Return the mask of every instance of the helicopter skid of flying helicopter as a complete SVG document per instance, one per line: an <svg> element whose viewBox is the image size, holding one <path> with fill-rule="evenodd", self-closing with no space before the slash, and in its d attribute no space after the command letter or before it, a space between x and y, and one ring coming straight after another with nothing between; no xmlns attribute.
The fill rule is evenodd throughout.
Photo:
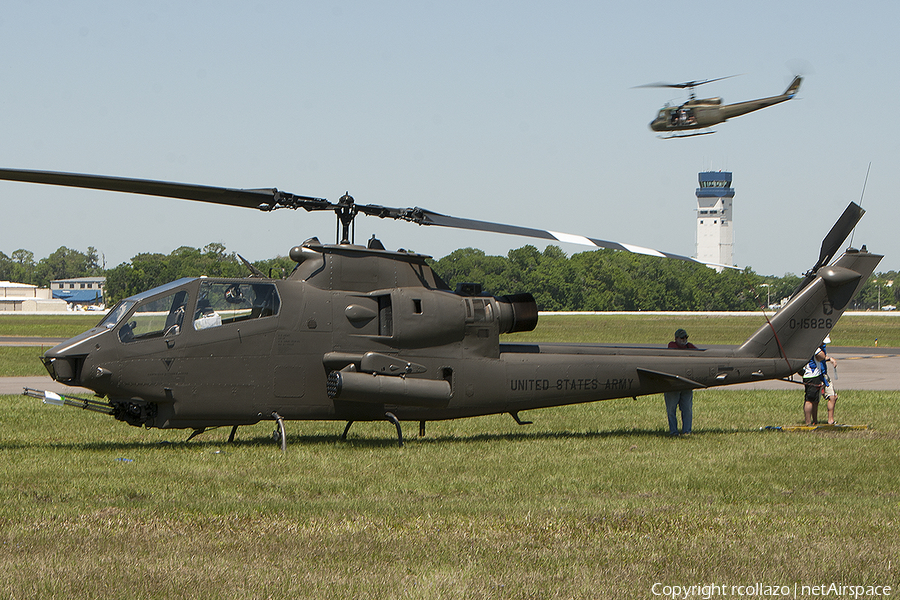
<svg viewBox="0 0 900 600"><path fill-rule="evenodd" d="M726 120L778 104L793 98L798 93L803 78L797 75L782 94L775 96L727 105L722 104L722 97L697 99L694 92L696 86L733 77L729 76L708 80L692 81L674 84L660 82L635 87L657 87L690 89L689 101L677 106L667 105L660 109L656 117L649 125L651 130L666 133L658 137L665 139L691 137L715 133L710 127L725 122Z"/></svg>
<svg viewBox="0 0 900 600"><path fill-rule="evenodd" d="M346 420L343 438L354 421L387 421L394 424L402 447L401 421L419 421L422 435L427 421L508 413L520 424L519 411L788 377L805 364L880 261L880 255L850 248L835 262L831 261L865 211L851 202L823 242L819 259L782 309L740 346L674 352L661 347L599 344L502 343L501 334L535 329L538 317L537 303L529 293L495 297L484 293L478 284L462 284L452 291L430 267L424 254L387 250L374 236L365 247L351 243L350 229L358 213L416 223L568 241L696 262L692 258L597 239L448 216L417 208L404 209L356 204L348 194L335 202L268 189L241 190L133 179L52 172L0 169L0 179L173 197L270 211L283 208L334 211L342 232L337 244L324 244L314 237L289 251L297 266L287 278L273 280L254 269L244 278L187 277L121 300L95 327L46 351L41 359L54 380L93 391L92 399L25 390L49 403L105 413L136 427L192 429L191 437L214 427L232 426L230 441L238 426L273 420L284 450L284 420Z"/></svg>

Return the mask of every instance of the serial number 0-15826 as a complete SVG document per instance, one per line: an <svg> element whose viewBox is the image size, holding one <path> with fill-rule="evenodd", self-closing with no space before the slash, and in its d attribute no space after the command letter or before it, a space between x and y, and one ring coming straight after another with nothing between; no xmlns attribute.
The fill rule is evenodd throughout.
<svg viewBox="0 0 900 600"><path fill-rule="evenodd" d="M789 322L789 329L831 329L834 325L833 319L829 318L810 318L796 319L792 318Z"/></svg>

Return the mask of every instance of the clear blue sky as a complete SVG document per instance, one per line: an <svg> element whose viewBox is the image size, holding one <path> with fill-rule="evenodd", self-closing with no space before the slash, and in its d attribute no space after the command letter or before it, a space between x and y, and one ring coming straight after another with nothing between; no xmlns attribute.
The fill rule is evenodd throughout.
<svg viewBox="0 0 900 600"><path fill-rule="evenodd" d="M269 187L336 200L348 189L359 203L422 207L452 215L538 227L652 247L679 254L694 255L697 172L728 169L734 173L735 261L762 274L800 273L815 263L821 240L849 201L859 201L868 163L873 163L863 206L868 210L853 240L887 256L878 270L900 269L895 175L900 157L900 119L896 118L899 3L889 2L655 2L154 2L10 2L0 14L2 140L0 166L125 176L240 188ZM283 254L309 236L334 241L333 216L287 211L268 213L177 200L0 182L0 252L28 249L41 259L62 245L82 251L95 245L110 268L138 254L218 242L254 261ZM640 84L742 75L701 88L701 94L734 102L781 93L797 69L807 76L798 99L718 125L715 136L662 141L646 126L663 103L685 98L678 90L632 88ZM437 257L470 245L495 255L537 241L359 218L356 241L378 234L388 248L405 247ZM561 244L569 255L585 248Z"/></svg>

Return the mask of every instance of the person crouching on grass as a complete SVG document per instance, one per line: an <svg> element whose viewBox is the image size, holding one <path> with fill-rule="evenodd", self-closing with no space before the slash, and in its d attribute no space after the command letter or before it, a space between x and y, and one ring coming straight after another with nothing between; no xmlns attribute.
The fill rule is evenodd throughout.
<svg viewBox="0 0 900 600"><path fill-rule="evenodd" d="M828 419L828 424L835 425L834 413L837 396L827 372L827 362L831 362L836 370L836 360L832 357L828 356L826 350L826 344L831 342L830 337L826 336L822 343L808 363L804 366L802 374L805 389L804 410L804 419L807 426L816 425L818 420L818 407L820 395L824 395L827 403Z"/></svg>

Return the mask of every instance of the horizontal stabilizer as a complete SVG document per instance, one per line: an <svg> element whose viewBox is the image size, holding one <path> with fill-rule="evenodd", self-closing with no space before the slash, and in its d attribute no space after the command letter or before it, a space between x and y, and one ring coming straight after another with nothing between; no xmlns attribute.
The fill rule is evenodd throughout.
<svg viewBox="0 0 900 600"><path fill-rule="evenodd" d="M696 389L708 387L703 384L684 377L668 373L641 368L637 368L638 374L642 380L646 379L655 382L664 384L665 388L671 390Z"/></svg>

